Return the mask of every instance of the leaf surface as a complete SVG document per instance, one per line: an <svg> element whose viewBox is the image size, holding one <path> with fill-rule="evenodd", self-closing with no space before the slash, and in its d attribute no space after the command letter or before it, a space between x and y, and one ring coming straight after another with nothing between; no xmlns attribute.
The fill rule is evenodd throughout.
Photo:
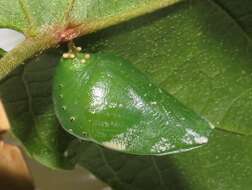
<svg viewBox="0 0 252 190"><path fill-rule="evenodd" d="M251 22L252 16L251 1L249 0L243 0L242 2L237 0L212 0L213 3L217 3L215 4L226 14L233 19L235 23L241 27L245 34L246 35L248 35L248 37L251 41L252 37L252 24Z"/></svg>
<svg viewBox="0 0 252 190"><path fill-rule="evenodd" d="M63 131L56 118L54 112L51 95L52 79L55 66L60 55L54 52L48 52L29 61L29 63L23 66L19 67L13 72L3 81L1 81L0 88L1 96L11 124L12 132L22 143L27 153L36 160L49 167L54 168L72 168L73 164L64 158L64 152L68 145L73 139L70 135Z"/></svg>
<svg viewBox="0 0 252 190"><path fill-rule="evenodd" d="M183 103L209 120L217 128L246 135L252 135L252 109L250 109L252 102L251 98L252 66L251 42L247 37L241 27L235 23L233 19L211 1L194 1L190 3L186 2L175 7L165 9L154 14L140 18L126 24L121 25L87 37L80 41L80 44L86 45L87 51L94 52L101 51L108 52L112 52L121 56L135 64L138 68L152 78L156 83L179 99Z"/></svg>
<svg viewBox="0 0 252 190"><path fill-rule="evenodd" d="M214 190L226 190L230 189L239 190L250 190L252 183L251 177L252 173L252 169L251 165L252 155L251 151L252 143L251 137L245 137L222 131L216 130L212 139L206 146L185 153L163 156L133 156L108 150L91 143L82 142L84 144L73 143L69 155L78 155L77 159L79 163L101 179L112 186L116 190L167 190Z"/></svg>
<svg viewBox="0 0 252 190"><path fill-rule="evenodd" d="M136 0L132 1L124 0L117 1L117 0L58 0L51 1L47 0L35 0L31 1L27 0L2 0L0 3L0 28L11 28L23 32L27 39L10 52L5 55L0 61L0 79L2 79L27 59L49 48L57 46L61 42L69 41L79 36L99 30L131 19L136 17L177 3L182 0Z"/></svg>
<svg viewBox="0 0 252 190"><path fill-rule="evenodd" d="M35 0L31 1L27 0L2 0L0 3L1 12L0 15L0 27L6 27L16 29L23 32L28 35L30 34L34 35L53 26L69 24L81 24L89 22L94 22L98 20L104 19L104 20L115 16L124 15L130 11L135 12L145 9L146 12L151 11L152 7L154 10L156 6L160 6L160 8L178 1L174 0L159 0L155 1L151 0L137 0L133 1L123 0L118 1L114 0L56 0L52 1L46 0Z"/></svg>
<svg viewBox="0 0 252 190"><path fill-rule="evenodd" d="M251 138L251 129L251 84L252 80L251 55L251 42L245 34L249 34L247 27L242 28L232 16L225 9L221 9L214 1L190 1L158 12L106 30L89 36L79 43L86 46L87 50L91 52L104 51L109 51L128 59L159 85L192 109L209 119L218 128L209 144L202 148L186 153L162 157L132 156L103 149L93 144L83 144L75 143L66 153L70 158L76 156L80 164L87 168L116 189L146 190L151 189L163 190L168 189L185 190L226 190L230 189L241 190L250 190L252 171L251 163L252 159L251 150L252 145ZM14 94L19 96L23 93L12 93L23 91L18 89L15 81L15 89L6 93L5 100ZM250 1L242 1L247 3L244 14L249 16L252 6ZM26 125L15 125L17 131ZM20 135L21 140L26 142L25 134ZM16 114L11 121L15 123L18 118ZM30 116L17 121L26 122ZM11 112L20 106L9 108ZM8 88L14 85L5 83ZM235 9L231 5L230 13ZM43 157L43 154L38 154L38 158ZM31 146L28 142L25 146Z"/></svg>
<svg viewBox="0 0 252 190"><path fill-rule="evenodd" d="M155 79L157 83L164 87L189 106L204 115L220 129L226 130L216 130L211 142L203 148L186 153L160 157L143 157L131 156L110 151L93 144L83 144L77 152L82 154L77 156L80 163L109 184L115 189L125 189L142 190L155 189L160 190L168 189L181 190L222 189L250 190L251 184L252 169L251 164L252 156L250 152L252 145L251 136L242 136L251 134L251 59L251 44L240 25L222 9L211 2L198 2L193 5L187 4L139 19L126 25L122 25L92 36L84 40L85 44L94 43L86 47L91 51L108 51L115 52L129 59ZM149 64L141 65L142 59L149 60ZM239 135L226 132L228 131L244 134ZM160 47L158 51L150 47ZM247 11L251 7L247 5ZM128 41L124 40L127 35Z"/></svg>

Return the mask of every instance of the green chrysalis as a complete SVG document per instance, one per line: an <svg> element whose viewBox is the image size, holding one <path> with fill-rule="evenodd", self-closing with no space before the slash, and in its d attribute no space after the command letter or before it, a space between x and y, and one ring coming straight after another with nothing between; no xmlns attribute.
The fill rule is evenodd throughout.
<svg viewBox="0 0 252 190"><path fill-rule="evenodd" d="M142 73L131 64L125 60L115 55L103 53L91 54L76 53L78 54L64 54L57 68L54 80L53 99L57 116L63 127L70 133L81 139L92 141L104 146L112 149L134 154L145 155L153 154L154 155L166 154L186 151L198 147L203 144L207 143L211 130L211 125L197 114L183 105L175 98L160 88L155 85Z"/></svg>

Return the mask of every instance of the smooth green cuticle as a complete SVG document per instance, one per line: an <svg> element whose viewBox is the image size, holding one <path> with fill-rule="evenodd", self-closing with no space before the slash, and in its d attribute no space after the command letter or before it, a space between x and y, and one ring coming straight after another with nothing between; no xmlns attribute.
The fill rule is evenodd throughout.
<svg viewBox="0 0 252 190"><path fill-rule="evenodd" d="M53 98L56 114L63 127L77 137L87 141L87 133L90 140L108 148L128 153L141 155L150 154L157 155L168 154L187 151L207 143L212 130L208 121L200 117L198 114L187 108L175 98L161 89L129 62L115 55L104 53L91 54L78 52L71 57L72 53L64 54L56 70L54 81ZM55 88L60 84L67 84L67 88ZM62 105L68 108L62 110Z"/></svg>

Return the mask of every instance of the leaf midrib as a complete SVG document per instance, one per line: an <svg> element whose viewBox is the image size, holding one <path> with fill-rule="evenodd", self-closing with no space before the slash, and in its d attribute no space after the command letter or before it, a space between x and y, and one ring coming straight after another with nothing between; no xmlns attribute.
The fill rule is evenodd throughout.
<svg viewBox="0 0 252 190"><path fill-rule="evenodd" d="M117 172L113 169L114 168L110 166L109 162L108 162L104 152L102 148L98 145L95 145L99 151L100 154L105 166L112 172L113 176L113 178L117 181L122 184L126 184L117 176ZM159 183L162 187L166 187L165 181L163 177L162 171L160 169L158 165L155 157L153 156L148 157L150 158L152 164L150 165L153 167L156 172L159 179ZM138 187L134 186L132 187L136 188Z"/></svg>
<svg viewBox="0 0 252 190"><path fill-rule="evenodd" d="M24 0L18 0L19 4L24 15L24 17L26 20L29 26L32 26L30 27L32 28L27 31L27 35L32 36L33 31L36 27L35 21L30 13L28 6Z"/></svg>
<svg viewBox="0 0 252 190"><path fill-rule="evenodd" d="M159 182L162 187L163 187L167 186L165 185L165 181L162 174L156 161L154 156L151 156L150 158L153 164L153 167L155 170L159 179Z"/></svg>
<svg viewBox="0 0 252 190"><path fill-rule="evenodd" d="M32 97L29 86L29 84L26 79L25 77L26 69L26 65L24 65L21 75L21 79L24 86L25 92L27 96L27 101L26 99L28 106L28 113L32 114L31 115L32 120L33 124L33 125L36 129L37 125L37 122L36 117L42 116L43 118L45 115L50 116L54 116L55 118L55 114L49 115L51 114L46 114L36 115L33 108L33 102L32 104L34 97ZM44 145L48 149L52 151L54 150L51 147ZM43 141L39 134L37 137L37 139L38 137L43 144Z"/></svg>
<svg viewBox="0 0 252 190"><path fill-rule="evenodd" d="M64 16L63 21L67 22L69 19L72 11L75 3L77 1L75 0L69 0L69 4L68 8L67 8L65 13Z"/></svg>
<svg viewBox="0 0 252 190"><path fill-rule="evenodd" d="M97 149L99 150L100 154L105 166L109 169L112 174L114 179L119 182L119 183L124 184L117 175L116 171L113 169L107 161L106 157L103 151L99 145L96 145Z"/></svg>

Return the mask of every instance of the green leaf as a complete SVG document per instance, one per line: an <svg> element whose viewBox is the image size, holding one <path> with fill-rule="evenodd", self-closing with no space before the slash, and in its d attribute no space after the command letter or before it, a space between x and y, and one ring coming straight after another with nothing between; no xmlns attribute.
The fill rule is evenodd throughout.
<svg viewBox="0 0 252 190"><path fill-rule="evenodd" d="M207 143L211 132L211 127L209 123L191 110L187 108L172 96L153 84L150 80L126 60L115 55L102 53L92 54L75 53L75 58L62 58L55 72L53 90L53 100L57 117L64 128L71 134L78 138L95 142L111 149L133 154L148 155L162 155L188 151Z"/></svg>
<svg viewBox="0 0 252 190"><path fill-rule="evenodd" d="M80 44L88 44L86 48L93 52L100 51L108 51L119 54L130 60L169 92L173 94L190 107L205 116L219 128L227 131L216 130L210 142L200 149L196 149L189 152L173 155L158 157L146 157L134 156L110 151L90 143L83 143L81 148L78 144L73 144L70 155L76 154L81 165L87 168L101 179L111 185L114 189L123 190L146 190L150 189L161 190L169 189L174 190L210 190L217 189L226 190L230 189L241 190L250 190L252 183L252 169L251 165L252 157L251 151L252 145L252 137L243 135L251 135L251 101L252 60L251 53L251 44L243 30L229 14L211 1L194 1L194 3L179 5L139 19L88 37ZM246 10L251 10L252 6L248 6L250 2L246 5ZM225 2L236 2L234 0ZM236 132L231 133L226 131Z"/></svg>
<svg viewBox="0 0 252 190"><path fill-rule="evenodd" d="M105 23L105 19L110 19L115 16L129 16L129 11L132 14L136 14L136 12L148 12L156 9L161 8L179 1L177 0L137 0L133 1L123 0L118 1L110 0L56 0L52 1L46 0L34 0L30 1L26 0L2 0L0 3L1 12L0 15L0 27L4 27L16 29L23 32L27 35L32 35L37 34L46 30L53 25L58 27L61 25L78 25L90 22L94 22L102 20L102 18Z"/></svg>
<svg viewBox="0 0 252 190"><path fill-rule="evenodd" d="M214 190L250 190L252 183L252 169L251 165L252 155L251 149L252 145L252 141L251 137L246 137L216 130L211 141L204 147L183 153L164 156L137 156L129 155L108 150L91 143L84 142L81 144L78 142L73 143L68 154L72 156L77 155L79 163L101 179L112 186L114 190L168 190Z"/></svg>
<svg viewBox="0 0 252 190"><path fill-rule="evenodd" d="M5 51L4 50L0 48L0 59L3 55L4 57Z"/></svg>
<svg viewBox="0 0 252 190"><path fill-rule="evenodd" d="M226 131L217 129L210 143L203 147L186 153L159 157L133 156L104 149L91 143L78 147L78 143L74 144L66 153L70 158L76 156L80 163L116 189L144 190L153 189L162 190L169 189L180 190L184 189L189 190L211 190L216 189L226 190L230 189L241 190L250 190L252 184L251 150L252 144L250 136L244 136L251 134L251 110L249 106L251 102L250 95L252 71L251 64L251 42L235 19L225 9L221 9L212 1L199 1L181 4L135 20L90 36L84 39L84 43L90 51L109 51L122 56L129 60L159 85L190 107L210 120L220 129L225 129ZM5 98L8 99L9 95L15 94L20 96L18 86L5 83L7 88L17 88L7 93ZM21 107L17 105L9 111L9 115ZM246 8L248 14L252 7L249 1ZM15 125L18 131L22 128L29 125ZM26 135L30 133L24 133L22 137L24 142L28 139ZM26 117L19 122L29 121L31 117ZM13 126L18 115L12 121ZM45 156L41 153L37 158ZM66 140L59 141L68 144ZM63 147L60 155L62 159ZM47 140L54 138L50 136ZM38 145L37 151L41 149ZM240 135L235 133L245 134Z"/></svg>
<svg viewBox="0 0 252 190"><path fill-rule="evenodd" d="M159 85L177 98L187 106L206 118L218 128L246 135L252 135L252 112L251 105L252 63L251 42L240 28L230 16L211 1L194 1L177 5L176 7L168 8L151 15L143 17L127 23L84 38L80 43L86 45L88 51L95 52L99 51L112 52L123 57L136 65L140 70L144 72Z"/></svg>
<svg viewBox="0 0 252 190"><path fill-rule="evenodd" d="M152 12L161 8L177 3L182 0L136 0L132 1L124 0L117 1L113 0L55 0L51 1L47 0L1 0L0 5L0 28L11 28L23 32L26 37L26 40L0 60L0 79L4 78L9 73L19 65L23 63L27 59L44 50L53 47L62 42L71 40L79 36L96 31L103 28L123 22L143 14Z"/></svg>
<svg viewBox="0 0 252 190"><path fill-rule="evenodd" d="M64 156L64 152L68 145L73 139L72 137L62 130L55 116L51 96L52 79L56 64L59 59L59 55L55 51L51 51L29 61L28 64L19 67L13 72L3 81L1 82L0 87L1 97L8 115L11 125L13 134L22 142L27 153L32 157L48 167L55 168L72 168L74 164L68 161Z"/></svg>
<svg viewBox="0 0 252 190"><path fill-rule="evenodd" d="M244 0L241 2L237 0L213 0L213 3L217 3L215 4L220 7L218 8L223 10L222 11L231 16L235 23L241 27L245 34L246 35L248 35L248 38L252 39L252 21L251 23L252 18L252 14L251 1L249 0Z"/></svg>

